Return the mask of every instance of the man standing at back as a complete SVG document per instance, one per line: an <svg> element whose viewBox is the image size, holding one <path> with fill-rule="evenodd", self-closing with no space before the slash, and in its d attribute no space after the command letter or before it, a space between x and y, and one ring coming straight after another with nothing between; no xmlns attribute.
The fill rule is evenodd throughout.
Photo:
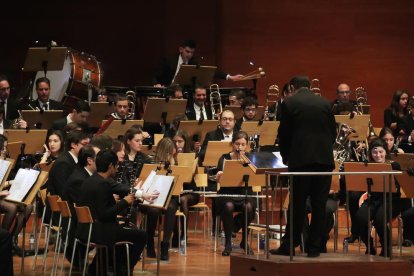
<svg viewBox="0 0 414 276"><path fill-rule="evenodd" d="M279 144L282 157L290 172L331 172L334 168L333 150L332 146L336 136L336 125L334 116L331 111L331 107L328 101L319 96L314 95L310 90L310 82L308 78L303 76L296 76L290 82L292 95L281 104L282 112L279 130ZM321 251L325 251L326 245L325 230L325 209L331 182L331 176L297 176L293 178L293 249L300 244L301 233L305 216L306 198L310 197L312 208L312 219L310 227L310 235L305 249L308 253L308 257L318 257ZM289 255L289 230L291 226L288 220L284 241L278 250L271 250L271 254ZM288 209L292 207L291 203Z"/></svg>

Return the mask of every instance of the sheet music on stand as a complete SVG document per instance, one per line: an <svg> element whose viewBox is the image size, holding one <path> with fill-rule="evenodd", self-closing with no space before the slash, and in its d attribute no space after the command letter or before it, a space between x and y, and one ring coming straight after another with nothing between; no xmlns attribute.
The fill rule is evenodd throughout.
<svg viewBox="0 0 414 276"><path fill-rule="evenodd" d="M7 179L8 175L10 172L12 168L14 161L11 159L0 159L0 192L3 188L4 184Z"/></svg>
<svg viewBox="0 0 414 276"><path fill-rule="evenodd" d="M5 198L8 200L18 202L22 202L33 186L36 182L40 173L40 171L32 169L22 169L21 167L17 173L12 185L9 191L9 195Z"/></svg>
<svg viewBox="0 0 414 276"><path fill-rule="evenodd" d="M174 176L157 175L154 169L148 176L142 186L142 190L146 193L151 193L155 191L159 191L159 195L157 199L155 199L153 203L147 202L149 201L144 201L143 204L144 205L157 208L165 208L168 206L171 195L171 191L173 190L174 182Z"/></svg>

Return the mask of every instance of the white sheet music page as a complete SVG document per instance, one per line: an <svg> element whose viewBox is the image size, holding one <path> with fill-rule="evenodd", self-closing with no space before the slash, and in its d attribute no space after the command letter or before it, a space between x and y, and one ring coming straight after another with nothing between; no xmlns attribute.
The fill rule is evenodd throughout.
<svg viewBox="0 0 414 276"><path fill-rule="evenodd" d="M147 191L147 193L151 193L155 191L159 191L159 195L158 198L152 203L147 202L149 201L144 201L144 204L151 206L158 207L164 207L167 199L171 191L171 188L173 184L174 178L174 176L156 175L155 175L152 182Z"/></svg>
<svg viewBox="0 0 414 276"><path fill-rule="evenodd" d="M41 172L36 170L30 169L19 169L14 180L12 185L9 191L10 194L6 197L6 199L16 201L23 201L25 197L28 193L34 184L35 184L40 173Z"/></svg>
<svg viewBox="0 0 414 276"><path fill-rule="evenodd" d="M146 179L141 187L142 190L147 193L149 188L151 187L153 180L156 174L157 173L153 170L152 170Z"/></svg>
<svg viewBox="0 0 414 276"><path fill-rule="evenodd" d="M7 160L1 159L0 160L0 184L2 183L6 174L8 169L11 164L11 162Z"/></svg>

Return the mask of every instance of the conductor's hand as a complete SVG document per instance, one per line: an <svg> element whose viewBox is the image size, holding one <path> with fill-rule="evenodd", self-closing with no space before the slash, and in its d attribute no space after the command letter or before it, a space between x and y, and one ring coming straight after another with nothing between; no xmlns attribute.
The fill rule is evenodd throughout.
<svg viewBox="0 0 414 276"><path fill-rule="evenodd" d="M164 86L160 84L155 84L154 87L159 88L163 88Z"/></svg>
<svg viewBox="0 0 414 276"><path fill-rule="evenodd" d="M122 199L126 200L129 205L130 205L134 202L135 198L135 195L131 193L132 194L129 194Z"/></svg>
<svg viewBox="0 0 414 276"><path fill-rule="evenodd" d="M234 81L238 81L242 80L243 76L243 75L238 74L233 76L231 74L228 78L228 79Z"/></svg>
<svg viewBox="0 0 414 276"><path fill-rule="evenodd" d="M143 193L142 198L146 201L151 202L149 203L153 203L155 199L157 199L159 195L159 192L158 191L154 191L150 193Z"/></svg>

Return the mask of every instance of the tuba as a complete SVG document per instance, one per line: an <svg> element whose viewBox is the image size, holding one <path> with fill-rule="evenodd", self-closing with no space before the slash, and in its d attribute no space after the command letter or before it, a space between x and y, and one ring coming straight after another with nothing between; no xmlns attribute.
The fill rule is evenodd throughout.
<svg viewBox="0 0 414 276"><path fill-rule="evenodd" d="M363 106L366 105L367 105L367 94L364 88L362 87L358 87L355 89L356 105L356 109L358 114L364 114Z"/></svg>
<svg viewBox="0 0 414 276"><path fill-rule="evenodd" d="M310 90L316 95L321 96L320 82L319 79L312 79L311 81Z"/></svg>
<svg viewBox="0 0 414 276"><path fill-rule="evenodd" d="M136 94L135 92L130 90L125 93L128 100L128 107L129 113L128 111L127 119L134 119L135 117L135 110Z"/></svg>
<svg viewBox="0 0 414 276"><path fill-rule="evenodd" d="M271 120L269 121L275 120L276 115L278 106L278 102L280 98L280 94L278 86L274 84L269 87L266 96L266 103L264 117L265 120Z"/></svg>
<svg viewBox="0 0 414 276"><path fill-rule="evenodd" d="M210 102L212 113L214 119L218 119L223 110L222 106L221 95L219 89L219 85L217 84L211 84L209 88L210 92Z"/></svg>
<svg viewBox="0 0 414 276"><path fill-rule="evenodd" d="M345 161L350 161L351 159L352 153L348 145L349 143L349 136L356 131L348 125L346 124L340 124L339 127L338 133L333 146L334 158L334 160L338 161L339 165L342 166Z"/></svg>

